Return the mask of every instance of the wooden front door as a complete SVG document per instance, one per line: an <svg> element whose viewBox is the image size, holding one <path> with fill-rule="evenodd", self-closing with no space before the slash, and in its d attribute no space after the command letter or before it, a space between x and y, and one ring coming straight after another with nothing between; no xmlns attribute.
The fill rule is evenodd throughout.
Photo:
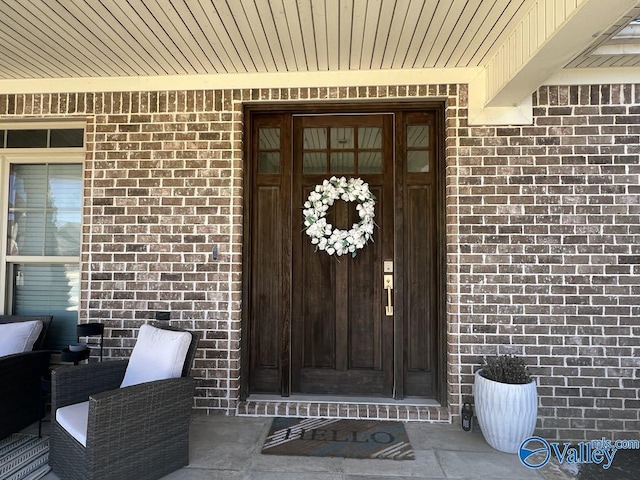
<svg viewBox="0 0 640 480"><path fill-rule="evenodd" d="M298 394L368 396L402 398L406 396L437 398L444 359L441 354L438 289L441 284L438 257L438 224L439 110L413 111L398 110L363 112L248 112L247 186L251 192L247 199L245 291L245 356L243 396L260 393L288 396ZM314 187L333 176L362 178L376 197L374 238L355 255L331 256L315 247L304 232L302 206ZM355 203L337 200L328 212L327 219L335 228L347 229L358 220Z"/></svg>

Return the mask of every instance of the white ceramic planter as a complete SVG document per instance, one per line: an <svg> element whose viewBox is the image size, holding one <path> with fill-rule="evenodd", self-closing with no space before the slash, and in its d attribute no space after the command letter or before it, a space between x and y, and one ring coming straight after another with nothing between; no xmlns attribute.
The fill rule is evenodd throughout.
<svg viewBox="0 0 640 480"><path fill-rule="evenodd" d="M537 395L536 384L533 380L527 384L507 384L493 381L483 377L480 370L475 373L474 391L475 413L483 435L488 444L497 450L508 453L517 453L522 442L533 434L535 428L537 416Z"/></svg>

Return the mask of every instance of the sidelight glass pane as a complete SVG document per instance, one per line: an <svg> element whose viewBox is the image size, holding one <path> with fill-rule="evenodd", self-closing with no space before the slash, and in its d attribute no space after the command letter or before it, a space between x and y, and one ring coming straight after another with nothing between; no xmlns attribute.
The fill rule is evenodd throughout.
<svg viewBox="0 0 640 480"><path fill-rule="evenodd" d="M259 152L258 159L258 173L279 173L280 169L280 152Z"/></svg>
<svg viewBox="0 0 640 480"><path fill-rule="evenodd" d="M350 152L346 152L342 153L331 153L331 164L330 173L334 174L338 174L355 173L355 166L354 153Z"/></svg>
<svg viewBox="0 0 640 480"><path fill-rule="evenodd" d="M303 148L307 150L327 149L327 128L305 128L303 134Z"/></svg>
<svg viewBox="0 0 640 480"><path fill-rule="evenodd" d="M430 152L427 150L415 150L407 152L407 172L429 172L429 158Z"/></svg>
<svg viewBox="0 0 640 480"><path fill-rule="evenodd" d="M280 150L280 128L266 128L264 127L259 129L258 148L260 150Z"/></svg>
<svg viewBox="0 0 640 480"><path fill-rule="evenodd" d="M258 136L258 173L279 173L280 169L280 129L275 127L264 127L259 129Z"/></svg>
<svg viewBox="0 0 640 480"><path fill-rule="evenodd" d="M382 129L378 127L364 127L358 129L358 145L360 149L378 149L382 148Z"/></svg>
<svg viewBox="0 0 640 480"><path fill-rule="evenodd" d="M354 127L335 127L331 129L331 149L354 149Z"/></svg>
<svg viewBox="0 0 640 480"><path fill-rule="evenodd" d="M324 152L314 152L310 153L303 153L303 174L310 174L325 173L327 170L327 154Z"/></svg>
<svg viewBox="0 0 640 480"><path fill-rule="evenodd" d="M428 125L411 125L407 126L407 147L429 147L429 132Z"/></svg>

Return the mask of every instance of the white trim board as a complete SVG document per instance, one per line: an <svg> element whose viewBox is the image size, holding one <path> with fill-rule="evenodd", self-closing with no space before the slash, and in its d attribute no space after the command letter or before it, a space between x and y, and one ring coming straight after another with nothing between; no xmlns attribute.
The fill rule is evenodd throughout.
<svg viewBox="0 0 640 480"><path fill-rule="evenodd" d="M478 75L479 68L449 68L447 69L422 69L402 70L398 69L355 71L311 72L232 74L129 77L60 78L38 79L0 80L0 92L7 94L16 94L109 92L227 89L341 87L366 86L440 84L465 84Z"/></svg>

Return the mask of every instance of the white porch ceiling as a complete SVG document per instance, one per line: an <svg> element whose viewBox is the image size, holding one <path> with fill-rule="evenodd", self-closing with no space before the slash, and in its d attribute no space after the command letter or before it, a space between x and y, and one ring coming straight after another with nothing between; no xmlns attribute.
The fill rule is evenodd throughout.
<svg viewBox="0 0 640 480"><path fill-rule="evenodd" d="M3 0L0 12L0 92L19 91L26 80L33 90L51 83L60 88L63 79L90 79L103 79L108 89L109 79L167 78L200 75L217 76L236 75L262 77L256 74L315 74L320 85L329 74L379 72L410 76L412 72L484 69L492 79L492 70L501 74L501 82L511 82L507 102L530 93L530 85L519 87L518 72L532 59L548 65L548 57L556 51L553 69L607 67L640 68L640 55L627 53L629 49L602 49L612 37L640 15L640 0ZM554 38L580 38L580 44L565 47L563 42L544 53L544 47ZM589 11L588 31L580 31L580 22L570 22L581 12ZM488 87L487 103L501 92L504 85ZM496 58L502 63L516 65L512 73L496 66ZM513 51L513 60L502 60L498 53Z"/></svg>
<svg viewBox="0 0 640 480"><path fill-rule="evenodd" d="M457 0L443 1L421 0L99 0L5 0L2 10L0 47L5 54L0 70L0 78L94 77L275 72L475 67L486 64L493 50L531 6L534 0Z"/></svg>

